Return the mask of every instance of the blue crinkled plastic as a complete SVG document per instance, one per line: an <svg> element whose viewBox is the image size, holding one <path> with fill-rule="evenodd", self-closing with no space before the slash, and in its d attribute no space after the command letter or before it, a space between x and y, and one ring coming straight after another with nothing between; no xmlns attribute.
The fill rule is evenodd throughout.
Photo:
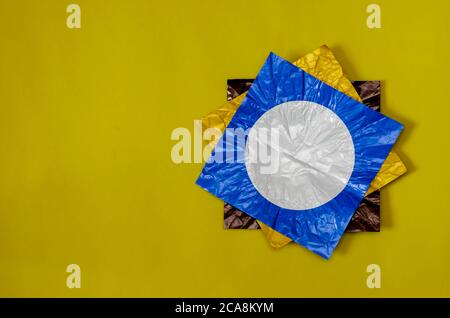
<svg viewBox="0 0 450 318"><path fill-rule="evenodd" d="M291 101L311 101L326 107L334 112L345 124L352 137L355 154L353 171L348 182L342 191L330 201L318 207L306 210L291 210L280 207L264 198L256 189L250 179L244 162L214 162L210 160L206 163L196 183L203 188L214 195L257 219L321 256L328 259L334 250L370 184L375 177L403 128L401 124L373 110L331 87L271 52L244 100L227 128L248 130L266 112L277 105ZM222 152L224 146L238 147L230 142L226 131L217 144L211 156L216 157L217 153Z"/></svg>

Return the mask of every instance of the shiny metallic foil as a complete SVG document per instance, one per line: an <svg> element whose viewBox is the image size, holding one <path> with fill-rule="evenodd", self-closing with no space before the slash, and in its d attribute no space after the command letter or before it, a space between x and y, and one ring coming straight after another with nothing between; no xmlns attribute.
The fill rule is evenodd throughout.
<svg viewBox="0 0 450 318"><path fill-rule="evenodd" d="M334 88L355 99L361 102L361 98L351 82L345 75L341 66L330 49L325 44L315 50L307 54L293 63L299 68L323 81ZM380 170L372 182L366 194L366 196L388 184L405 173L406 173L406 167L395 152L391 151L382 166ZM244 99L245 99L246 91L208 114L202 120L203 129L211 128L213 127L223 132ZM287 237L260 222L258 223L269 242L272 247L279 248L289 243L291 240ZM360 87L359 92L364 94L366 87ZM234 226L240 222L233 222Z"/></svg>
<svg viewBox="0 0 450 318"><path fill-rule="evenodd" d="M347 227L346 232L380 232L380 191L378 190L365 197L353 216L351 221ZM224 209L224 229L261 229L257 220L225 202ZM362 102L374 110L380 111L380 81L353 81L353 86L361 98ZM252 83L253 79L231 79L227 81L227 100L230 101L248 90Z"/></svg>

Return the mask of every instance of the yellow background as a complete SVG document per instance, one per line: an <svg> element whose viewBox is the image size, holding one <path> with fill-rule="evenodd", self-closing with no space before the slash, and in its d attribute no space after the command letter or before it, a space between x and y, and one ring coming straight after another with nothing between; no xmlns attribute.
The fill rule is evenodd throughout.
<svg viewBox="0 0 450 318"><path fill-rule="evenodd" d="M79 0L82 16L82 29L71 30L66 27L66 7L70 1L0 0L0 281L0 296L47 296L70 297L86 296L165 297L225 296L230 297L334 297L450 296L450 191L449 146L450 3L446 1L378 1L382 10L382 28L374 31L366 27L366 6L373 1L260 1L196 1ZM322 44L329 44L351 79L383 79L382 106L384 112L406 125L396 149L409 168L409 173L382 191L382 233L346 234L331 259L326 261L294 243L278 251L270 247L260 231L227 231L222 229L222 202L193 184L201 169L201 164L173 164L170 157L172 130L177 127L192 127L194 121L224 102L226 78L254 77L270 50L292 61ZM367 289L366 284L366 265L378 263L382 269L382 289ZM82 273L82 289L66 288L66 266L72 263L80 264Z"/></svg>

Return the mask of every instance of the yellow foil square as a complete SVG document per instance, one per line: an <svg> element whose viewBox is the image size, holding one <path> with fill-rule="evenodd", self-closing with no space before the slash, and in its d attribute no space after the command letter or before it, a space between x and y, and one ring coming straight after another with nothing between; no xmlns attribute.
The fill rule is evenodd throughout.
<svg viewBox="0 0 450 318"><path fill-rule="evenodd" d="M354 88L351 82L344 74L341 66L330 49L325 45L322 46L294 62L293 64L322 81L345 94L361 102L361 98ZM244 99L246 92L223 105L202 118L203 131L209 128L215 128L223 132L228 125L238 108ZM406 168L398 155L391 151L382 166L380 170L372 182L366 194L367 195L381 188L402 175L406 172ZM289 243L291 240L287 237L258 221L262 230L272 247L279 248ZM209 149L213 149L214 141L209 143Z"/></svg>

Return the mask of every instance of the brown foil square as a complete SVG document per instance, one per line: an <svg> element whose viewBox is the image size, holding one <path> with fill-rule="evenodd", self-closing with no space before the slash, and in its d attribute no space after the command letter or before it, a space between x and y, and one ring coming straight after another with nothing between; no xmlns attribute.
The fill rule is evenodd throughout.
<svg viewBox="0 0 450 318"><path fill-rule="evenodd" d="M345 232L380 232L380 190L377 190L364 198L352 218ZM224 229L260 229L260 227L255 219L245 213L230 205L225 202L224 209ZM353 81L352 83L364 103L369 107L380 112L380 81ZM249 89L253 81L252 79L231 79L227 81L227 99L228 101L240 95Z"/></svg>

